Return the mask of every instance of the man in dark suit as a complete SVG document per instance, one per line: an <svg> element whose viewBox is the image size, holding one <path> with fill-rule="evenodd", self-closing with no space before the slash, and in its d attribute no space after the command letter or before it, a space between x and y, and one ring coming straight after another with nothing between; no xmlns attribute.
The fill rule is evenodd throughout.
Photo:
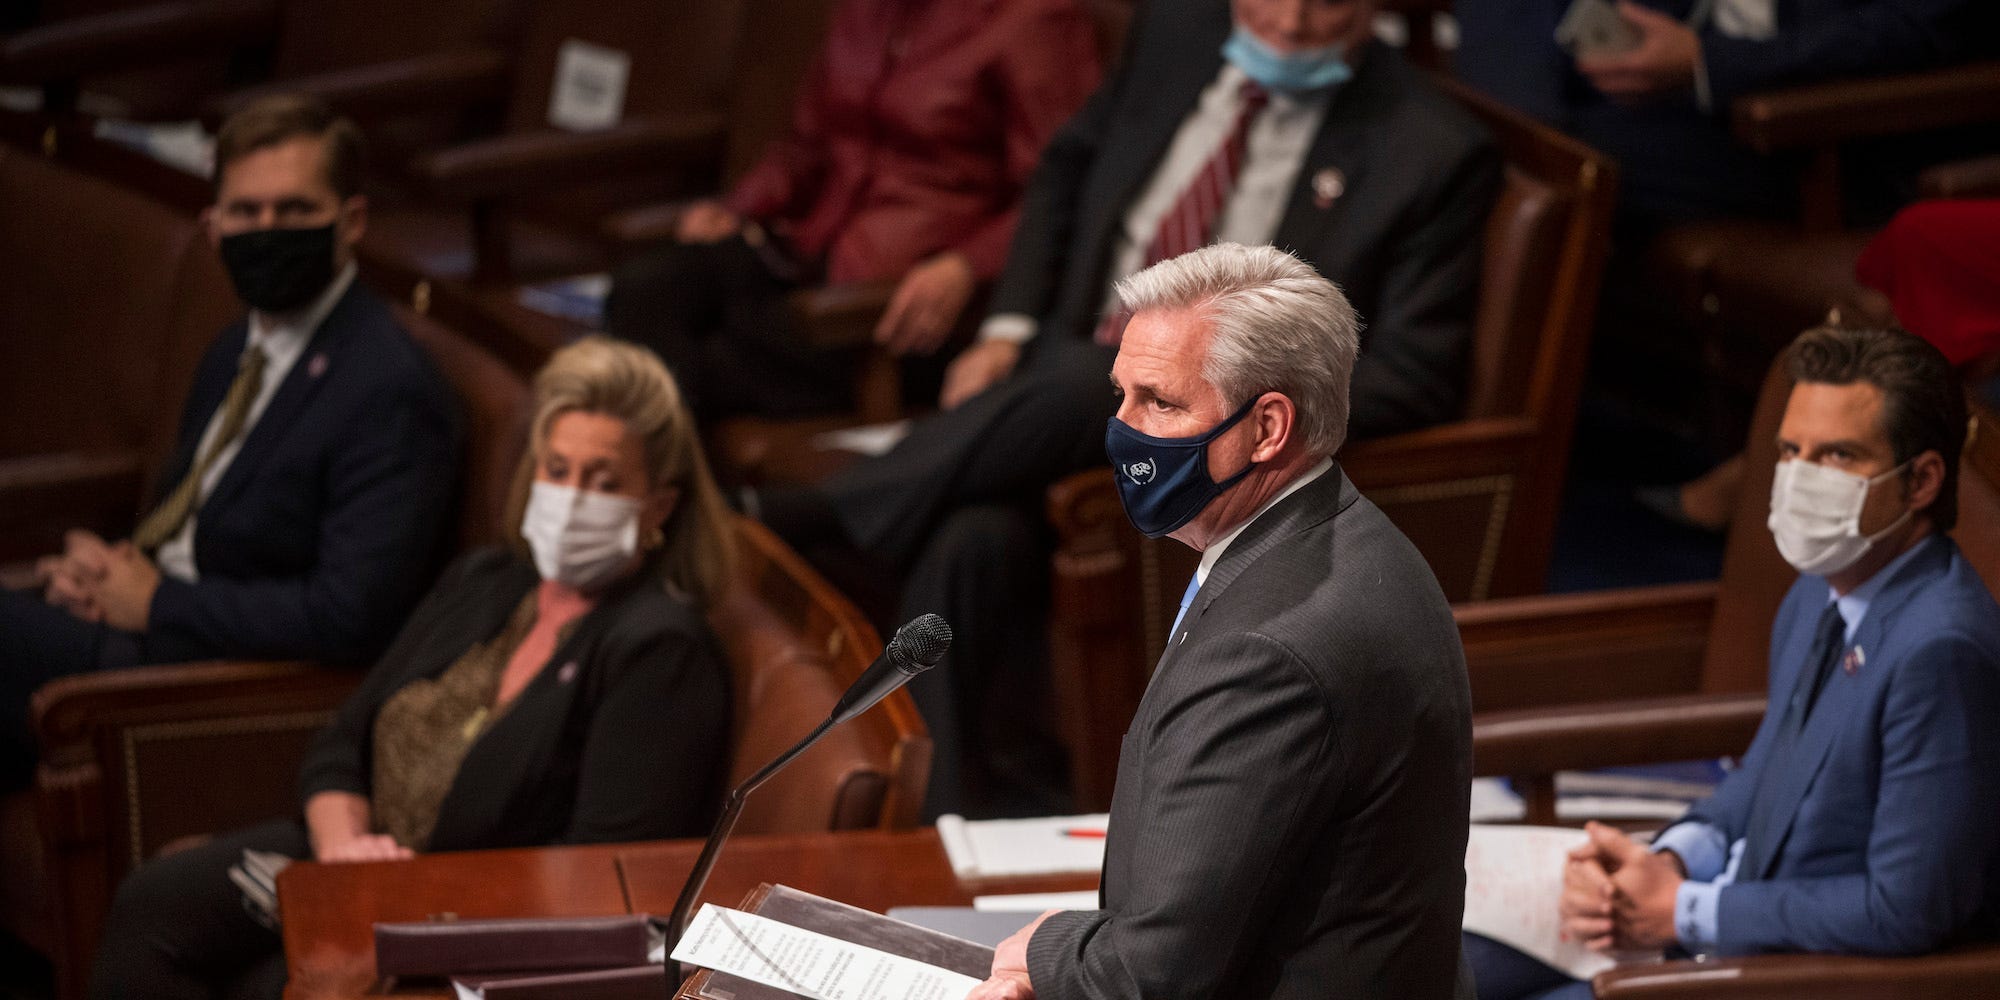
<svg viewBox="0 0 2000 1000"><path fill-rule="evenodd" d="M1641 219L1676 221L1712 215L1768 215L1790 211L1796 204L1796 162L1758 154L1734 140L1728 125L1731 102L1754 91L1884 73L1916 71L1994 53L2000 25L1992 4L1976 0L1621 0L1611 17L1629 24L1630 49L1579 51L1573 59L1558 48L1554 34L1572 0L1460 0L1454 5L1462 38L1453 68L1462 80L1577 135L1619 160L1621 201ZM1848 169L1894 181L1904 168L1949 154L1901 139L1897 149L1874 151L1866 162L1850 161ZM1895 198L1895 191L1869 191L1870 199Z"/></svg>
<svg viewBox="0 0 2000 1000"><path fill-rule="evenodd" d="M955 621L997 620L1012 626L990 637L962 627L948 668L912 686L940 743L932 809L953 805L956 720L934 705L951 683L990 703L955 705L972 727L963 752L969 782L1062 772L1059 756L984 745L1023 738L1019 694L1046 682L1019 672L1044 660L1040 606L989 585L994 566L1011 562L1010 577L1044 571L1040 492L1063 475L1104 463L1097 432L1114 407L1103 383L1119 336L1110 284L1159 259L1220 239L1290 248L1343 288L1368 325L1353 376L1351 433L1364 438L1437 424L1459 413L1480 264L1481 232L1499 180L1499 159L1484 130L1392 50L1372 40L1373 0L1154 0L1138 8L1119 68L1049 145L1025 196L1017 234L979 341L952 363L938 415L919 421L895 451L844 469L817 492L830 512L773 511L773 525L810 549L819 523L894 567L907 568L906 611L942 610ZM936 605L968 593L978 598L969 610Z"/></svg>
<svg viewBox="0 0 2000 1000"><path fill-rule="evenodd" d="M1903 332L1825 328L1802 335L1791 352L1794 387L1779 432L1780 456L1769 521L1781 553L1801 572L1774 621L1770 654L1770 707L1740 768L1647 849L1610 827L1598 826L1565 865L1562 909L1568 931L1594 946L1731 954L1783 951L1900 955L2000 937L2000 658L2000 607L1945 533L1955 523L1958 461L1966 429L1964 398L1947 360L1926 342ZM1481 997L1589 998L1588 987L1494 942L1467 935Z"/></svg>
<svg viewBox="0 0 2000 1000"><path fill-rule="evenodd" d="M1126 510L1143 533L1175 537L1203 555L1122 749L1107 838L1101 910L1052 912L1001 945L978 1000L1110 1000L1114 998L1443 998L1470 993L1457 959L1470 769L1470 690L1451 612L1427 565L1406 538L1345 477L1332 457L1344 439L1359 322L1337 287L1276 248L1218 244L1154 266L1119 285L1131 317L1111 378L1123 400L1105 435Z"/></svg>
<svg viewBox="0 0 2000 1000"><path fill-rule="evenodd" d="M365 663L390 638L436 566L457 470L457 406L448 389L384 304L356 283L352 250L365 225L360 134L351 123L302 98L273 98L234 115L217 137L217 203L207 212L206 224L250 316L222 332L199 365L158 501L126 541L111 543L85 531L70 532L65 551L40 562L45 599L0 592L0 788L19 785L34 754L26 708L32 691L52 678L86 671L223 656Z"/></svg>

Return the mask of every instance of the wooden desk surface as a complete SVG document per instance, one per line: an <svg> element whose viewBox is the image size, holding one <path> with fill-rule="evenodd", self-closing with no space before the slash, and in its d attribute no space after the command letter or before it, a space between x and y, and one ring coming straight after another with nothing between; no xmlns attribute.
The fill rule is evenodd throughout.
<svg viewBox="0 0 2000 1000"><path fill-rule="evenodd" d="M372 927L374 922L419 920L447 912L463 917L600 915L633 912L668 915L701 847L697 840L637 844L467 852L426 856L409 861L351 865L293 864L279 876L280 898L292 998L358 997L381 994L374 967ZM974 894L1085 889L1095 885L1095 878L1060 877L963 883L954 877L934 829L891 833L873 831L733 838L724 849L701 899L734 907L761 882L780 883L880 912L896 905L968 905ZM449 996L448 991L394 989L395 996Z"/></svg>

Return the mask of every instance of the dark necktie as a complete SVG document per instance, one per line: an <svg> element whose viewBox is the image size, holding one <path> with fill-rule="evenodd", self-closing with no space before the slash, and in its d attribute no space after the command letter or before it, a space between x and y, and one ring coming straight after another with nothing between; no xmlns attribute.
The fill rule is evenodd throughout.
<svg viewBox="0 0 2000 1000"><path fill-rule="evenodd" d="M1844 651L1846 623L1839 611L1838 601L1828 603L1817 624L1813 643L1795 694L1797 728L1802 729L1835 666Z"/></svg>
<svg viewBox="0 0 2000 1000"><path fill-rule="evenodd" d="M1145 267L1208 245L1215 237L1214 230L1237 181L1245 155L1250 127L1269 99L1269 92L1252 80L1244 80L1239 90L1239 109L1232 128L1204 166L1185 187L1168 213L1160 220L1145 253ZM1120 343L1127 315L1121 309L1104 317L1093 336L1097 343L1115 347Z"/></svg>

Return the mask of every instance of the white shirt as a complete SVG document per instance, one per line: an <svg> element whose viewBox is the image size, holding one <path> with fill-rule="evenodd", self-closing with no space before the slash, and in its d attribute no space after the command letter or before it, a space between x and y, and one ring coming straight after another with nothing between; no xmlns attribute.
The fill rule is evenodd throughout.
<svg viewBox="0 0 2000 1000"><path fill-rule="evenodd" d="M162 544L155 554L155 562L162 574L191 584L199 581L193 552L199 507L225 475L245 440L322 322L355 279L357 267L350 261L312 304L280 317L253 310L250 315L246 349L254 347L263 351L266 359L259 386L239 435L224 447L202 476L195 507L177 534ZM194 454L194 462L207 450L220 430L224 408L219 404L206 426Z"/></svg>
<svg viewBox="0 0 2000 1000"><path fill-rule="evenodd" d="M1237 181L1216 222L1216 240L1252 245L1268 244L1276 234L1297 175L1321 123L1331 90L1324 89L1300 95L1272 89L1265 109L1251 122ZM1172 211L1181 194L1213 157L1234 126L1242 105L1241 88L1247 77L1236 65L1225 62L1214 80L1202 92L1193 110L1184 118L1156 171L1126 212L1112 251L1112 264L1104 292L1104 312L1111 312L1117 305L1113 283L1144 268L1145 253L1161 221ZM1038 319L1023 313L1002 313L989 318L981 327L981 338L1023 342L1038 333Z"/></svg>

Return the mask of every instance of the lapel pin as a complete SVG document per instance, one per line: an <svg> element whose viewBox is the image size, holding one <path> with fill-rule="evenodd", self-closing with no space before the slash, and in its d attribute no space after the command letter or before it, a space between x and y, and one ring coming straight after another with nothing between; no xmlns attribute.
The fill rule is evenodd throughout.
<svg viewBox="0 0 2000 1000"><path fill-rule="evenodd" d="M1330 208L1345 192L1345 178L1342 172L1334 168L1322 168L1312 175L1311 184L1315 206L1322 210Z"/></svg>
<svg viewBox="0 0 2000 1000"><path fill-rule="evenodd" d="M575 661L569 661L559 669L557 677L559 683L566 684L573 682L579 672L579 664Z"/></svg>
<svg viewBox="0 0 2000 1000"><path fill-rule="evenodd" d="M327 369L329 363L327 357L324 353L316 353L310 360L308 364L308 376L314 379L321 377Z"/></svg>
<svg viewBox="0 0 2000 1000"><path fill-rule="evenodd" d="M1852 676L1865 664L1865 653L1861 647L1857 646L1849 651L1843 659L1842 669L1845 674Z"/></svg>

